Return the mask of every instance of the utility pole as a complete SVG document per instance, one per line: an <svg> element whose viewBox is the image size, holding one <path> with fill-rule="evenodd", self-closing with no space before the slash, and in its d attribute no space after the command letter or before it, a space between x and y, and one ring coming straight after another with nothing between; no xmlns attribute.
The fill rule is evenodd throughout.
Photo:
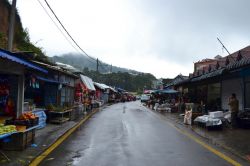
<svg viewBox="0 0 250 166"><path fill-rule="evenodd" d="M13 43L14 31L15 27L14 29L15 24L14 26L15 22L15 16L16 12L15 14L16 8L16 0L12 0L11 14L10 17L9 29L8 36L8 50L11 51L12 51Z"/></svg>
<svg viewBox="0 0 250 166"><path fill-rule="evenodd" d="M97 57L96 66L96 70L98 73L99 69L99 61Z"/></svg>
<svg viewBox="0 0 250 166"><path fill-rule="evenodd" d="M111 63L110 69L110 73L112 73L112 65Z"/></svg>

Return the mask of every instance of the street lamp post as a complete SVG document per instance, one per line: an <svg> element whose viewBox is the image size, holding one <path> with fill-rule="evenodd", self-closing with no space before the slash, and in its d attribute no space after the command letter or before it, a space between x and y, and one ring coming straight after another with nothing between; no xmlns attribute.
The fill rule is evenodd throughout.
<svg viewBox="0 0 250 166"><path fill-rule="evenodd" d="M12 51L13 43L14 32L15 16L16 12L15 14L16 6L16 0L13 0L12 3L11 11L10 20L9 26L8 39L8 50L11 51Z"/></svg>

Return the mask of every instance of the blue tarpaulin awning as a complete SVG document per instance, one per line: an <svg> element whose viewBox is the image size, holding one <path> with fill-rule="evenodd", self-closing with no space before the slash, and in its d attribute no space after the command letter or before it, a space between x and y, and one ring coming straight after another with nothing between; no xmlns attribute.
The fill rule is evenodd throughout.
<svg viewBox="0 0 250 166"><path fill-rule="evenodd" d="M55 80L45 78L40 76L36 76L37 79L43 81L50 83L60 84L60 82Z"/></svg>
<svg viewBox="0 0 250 166"><path fill-rule="evenodd" d="M35 70L42 71L40 72L48 73L48 71L42 68L27 61L17 57L13 56L13 53L10 52L5 50L0 49L0 58L6 59L17 63L25 66L29 68L31 68Z"/></svg>
<svg viewBox="0 0 250 166"><path fill-rule="evenodd" d="M154 90L153 93L166 94L174 94L179 93L179 92L173 89L164 89L160 90Z"/></svg>

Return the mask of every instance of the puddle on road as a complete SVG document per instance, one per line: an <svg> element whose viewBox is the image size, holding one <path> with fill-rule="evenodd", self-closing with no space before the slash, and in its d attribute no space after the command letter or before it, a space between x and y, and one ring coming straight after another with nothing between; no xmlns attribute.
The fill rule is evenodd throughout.
<svg viewBox="0 0 250 166"><path fill-rule="evenodd" d="M80 161L83 156L82 152L83 154L83 150L79 150L77 151L72 154L72 158L68 161L66 165L69 166L71 166L79 164ZM88 149L87 147L86 149Z"/></svg>
<svg viewBox="0 0 250 166"><path fill-rule="evenodd" d="M126 113L126 108L128 107L124 106L123 107L123 113Z"/></svg>

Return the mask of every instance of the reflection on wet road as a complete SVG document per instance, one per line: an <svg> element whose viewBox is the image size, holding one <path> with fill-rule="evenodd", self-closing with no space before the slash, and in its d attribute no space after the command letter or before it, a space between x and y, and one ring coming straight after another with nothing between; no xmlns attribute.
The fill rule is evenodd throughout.
<svg viewBox="0 0 250 166"><path fill-rule="evenodd" d="M143 106L138 102L131 102L127 103L119 103L108 107L96 114L67 140L54 151L40 164L45 166L66 165L93 166L167 166L165 165L174 166L195 166L206 165L217 166L230 165L230 164L204 148L177 131L165 122L165 120L158 117Z"/></svg>

